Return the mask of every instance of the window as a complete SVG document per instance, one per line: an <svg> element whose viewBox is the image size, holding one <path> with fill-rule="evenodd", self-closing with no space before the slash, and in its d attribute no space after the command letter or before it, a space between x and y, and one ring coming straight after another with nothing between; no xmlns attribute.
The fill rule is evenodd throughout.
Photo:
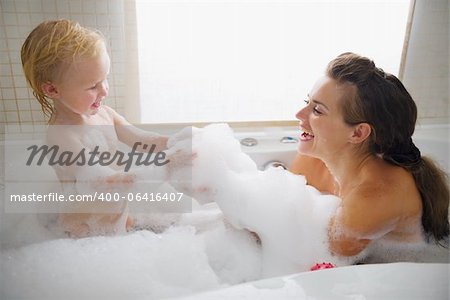
<svg viewBox="0 0 450 300"><path fill-rule="evenodd" d="M349 51L370 57L387 72L398 74L405 34L410 0L378 1L374 0L320 1L313 0L269 1L231 1L206 0L202 1L136 0L141 109L140 113L141 123L212 122L294 120L296 111L303 105L304 99L318 77L322 76L327 63L340 53Z"/></svg>

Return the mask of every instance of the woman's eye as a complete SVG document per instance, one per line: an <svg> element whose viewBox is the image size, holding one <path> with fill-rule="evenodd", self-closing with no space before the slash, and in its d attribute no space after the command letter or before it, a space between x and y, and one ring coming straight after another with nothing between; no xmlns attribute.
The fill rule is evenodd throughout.
<svg viewBox="0 0 450 300"><path fill-rule="evenodd" d="M318 115L322 115L322 111L321 113L315 106L313 109L313 112Z"/></svg>
<svg viewBox="0 0 450 300"><path fill-rule="evenodd" d="M314 106L313 109L313 113L317 115L322 115L323 113L319 110L316 108L319 106ZM310 100L306 99L303 101L307 104L305 105L309 105L310 104Z"/></svg>

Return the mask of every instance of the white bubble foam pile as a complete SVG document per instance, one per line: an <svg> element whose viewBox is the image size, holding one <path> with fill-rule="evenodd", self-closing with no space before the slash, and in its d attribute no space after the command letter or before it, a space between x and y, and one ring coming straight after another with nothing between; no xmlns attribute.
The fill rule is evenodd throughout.
<svg viewBox="0 0 450 300"><path fill-rule="evenodd" d="M242 152L238 141L234 138L232 130L225 124L214 124L201 129L193 129L192 152L195 156L192 169L194 197L201 202L215 201L224 213L226 218L234 227L247 229L258 234L262 242L264 276L271 276L307 270L316 263L325 261L340 265L345 265L353 262L355 258L340 259L330 254L327 244L328 236L327 229L330 218L340 203L340 199L334 196L320 194L316 189L307 185L303 176L293 174L281 168L273 168L266 171L259 171L250 157ZM168 143L176 147L176 143L183 143L183 139L178 139L176 135Z"/></svg>

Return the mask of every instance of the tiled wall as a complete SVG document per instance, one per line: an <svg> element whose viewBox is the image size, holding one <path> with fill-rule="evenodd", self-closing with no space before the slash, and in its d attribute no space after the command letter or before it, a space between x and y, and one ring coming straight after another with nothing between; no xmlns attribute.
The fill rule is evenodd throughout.
<svg viewBox="0 0 450 300"><path fill-rule="evenodd" d="M47 123L45 119L39 104L32 95L27 85L22 69L20 57L20 48L25 39L34 27L44 20L60 18L69 18L77 21L84 26L99 29L106 37L108 41L109 52L111 57L111 71L109 79L110 91L107 104L115 109L120 113L124 112L125 81L125 68L124 15L124 0L0 0L0 8L1 12L0 19L0 88L1 92L0 111L0 123L14 124L18 123L28 125Z"/></svg>
<svg viewBox="0 0 450 300"><path fill-rule="evenodd" d="M423 124L430 123L448 123L450 118L449 78L449 64L450 60L449 51L449 4L448 0L416 0L416 6L411 30L411 34L404 73L403 82L417 103L419 115L419 123Z"/></svg>

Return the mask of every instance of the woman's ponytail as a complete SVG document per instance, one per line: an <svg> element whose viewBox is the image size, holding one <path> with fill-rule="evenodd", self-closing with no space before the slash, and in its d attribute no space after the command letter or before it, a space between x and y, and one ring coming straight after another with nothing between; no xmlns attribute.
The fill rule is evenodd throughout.
<svg viewBox="0 0 450 300"><path fill-rule="evenodd" d="M403 167L411 173L421 196L423 206L422 217L422 223L425 234L429 240L433 239L442 245L448 246L449 226L448 210L449 206L449 184L447 176L430 158L422 157L419 150L414 144L411 138L414 132L417 116L417 108L413 99L399 79L394 75L386 73L375 65L372 60L353 53L343 53L328 64L326 75L345 85L349 83L356 88L354 95L347 95L342 102L342 109L345 123L352 125L365 122L372 126L372 132L367 142L369 150L372 154L380 156L386 161L392 164Z"/></svg>

